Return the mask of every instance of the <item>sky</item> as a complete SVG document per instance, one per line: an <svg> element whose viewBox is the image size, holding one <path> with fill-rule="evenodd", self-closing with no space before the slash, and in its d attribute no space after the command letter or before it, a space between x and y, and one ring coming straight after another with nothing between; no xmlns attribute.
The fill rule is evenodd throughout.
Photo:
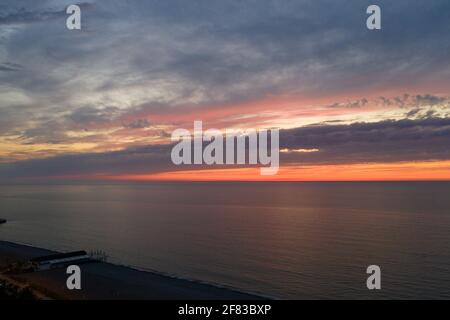
<svg viewBox="0 0 450 320"><path fill-rule="evenodd" d="M450 180L450 2L446 0L399 0L393 1L337 0L191 0L137 1L129 0L87 1L80 3L61 0L2 0L0 4L0 179L4 181L32 181L40 179L123 180L275 180L279 181L312 180ZM193 129L194 120L201 120L205 129L280 129L280 172L274 177L260 177L258 168L229 166L174 166L170 158L172 131L178 128ZM66 6L78 3L82 13L82 30L66 29ZM366 28L366 8L373 3L382 9L382 29L374 31Z"/></svg>

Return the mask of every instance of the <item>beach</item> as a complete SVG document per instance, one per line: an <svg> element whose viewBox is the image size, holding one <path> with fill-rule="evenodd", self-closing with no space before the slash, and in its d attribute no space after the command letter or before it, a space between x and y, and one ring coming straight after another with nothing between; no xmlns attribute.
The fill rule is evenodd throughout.
<svg viewBox="0 0 450 320"><path fill-rule="evenodd" d="M82 290L68 290L66 286L66 280L68 276L65 268L60 268L48 270L8 275L6 277L17 283L27 285L51 299L88 300L105 300L109 299L126 300L134 299L143 300L165 300L170 299L191 300L249 300L262 299L257 296L193 281L175 278L155 273L142 271L127 267L103 262L90 262L79 265L82 271ZM0 270L5 268L9 264L17 262L25 262L33 258L53 254L57 252L44 249L4 241L0 241Z"/></svg>

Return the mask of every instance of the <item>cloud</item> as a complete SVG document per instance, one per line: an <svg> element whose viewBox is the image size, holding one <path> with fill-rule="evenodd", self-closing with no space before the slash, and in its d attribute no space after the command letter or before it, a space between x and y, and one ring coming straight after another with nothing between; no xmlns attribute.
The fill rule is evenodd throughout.
<svg viewBox="0 0 450 320"><path fill-rule="evenodd" d="M33 4L28 1L14 1L17 3L12 3L6 0L3 9L9 11L0 13L0 25L9 25L26 24L38 22L44 22L53 19L58 19L67 17L65 7L69 4L63 5L68 1L59 1L58 7L63 8L58 10L45 9L46 5L50 5L51 1L42 0L40 5ZM83 9L89 9L93 4L86 2L82 3L70 3L72 4L76 4Z"/></svg>
<svg viewBox="0 0 450 320"><path fill-rule="evenodd" d="M0 63L0 71L8 72L12 72L21 70L22 66L18 64L6 62L4 63Z"/></svg>
<svg viewBox="0 0 450 320"><path fill-rule="evenodd" d="M450 96L440 96L432 94L421 94L413 95L404 93L404 94L391 97L385 97L383 96L375 98L362 98L348 101L344 102L337 102L325 107L332 108L362 108L369 105L375 105L392 107L405 108L412 108L428 106L432 106L443 105L447 107L450 106Z"/></svg>
<svg viewBox="0 0 450 320"><path fill-rule="evenodd" d="M18 79L11 83L31 91L43 90L66 100L64 106L72 105L74 91L81 92L93 102L100 104L108 100L117 106L133 95L136 104L154 104L163 102L179 106L182 101L201 104L242 101L279 93L310 95L332 94L370 87L415 84L426 74L429 81L449 80L445 72L448 56L441 54L449 42L447 35L441 27L447 20L444 14L450 8L447 1L437 1L427 6L420 1L381 1L380 5L385 8L387 33L369 33L364 26L365 2L344 4L333 1L240 1L155 1L129 1L126 6L120 1L95 1L89 11L83 12L84 30L76 35L61 27L61 22L46 21L38 26L26 26L8 36L5 48L15 60L26 64L29 69L28 80ZM39 16L46 12L62 12L66 3L61 0L35 5L32 17ZM408 30L397 27L408 24Z"/></svg>
<svg viewBox="0 0 450 320"><path fill-rule="evenodd" d="M396 121L390 120L373 123L356 123L348 125L315 125L283 131L280 134L280 148L295 149L319 149L320 152L298 155L287 154L284 160L290 162L298 161L302 163L324 164L343 163L391 162L400 161L429 160L448 160L450 156L450 150L447 146L450 142L450 119L442 118L428 118L416 120L404 120Z"/></svg>
<svg viewBox="0 0 450 320"><path fill-rule="evenodd" d="M150 127L150 122L146 119L139 119L132 121L132 122L125 125L126 128L133 129L142 129Z"/></svg>
<svg viewBox="0 0 450 320"><path fill-rule="evenodd" d="M300 165L371 163L381 162L386 163L404 161L435 160L450 160L450 119L441 119L434 118L419 120L384 121L376 123L357 123L349 125L315 125L280 131L280 149L285 151L280 153L281 166ZM178 167L172 164L170 155L172 144L135 147L120 151L56 156L51 158L20 161L14 163L0 164L0 177L5 178L56 177L78 175L101 178L102 174L108 175L153 173L176 170L198 169L198 166Z"/></svg>
<svg viewBox="0 0 450 320"><path fill-rule="evenodd" d="M60 0L3 0L0 5L0 83L0 132L6 136L20 136L27 143L66 143L75 141L66 131L108 129L109 132L77 139L84 141L95 141L102 151L109 146L115 149L127 146L110 143L123 135L128 142L146 130L129 130L148 128L150 118L152 127L164 126L180 123L187 111L203 116L204 110L213 111L279 96L313 98L321 97L328 101L342 101L327 106L331 109L347 108L354 112L368 107L373 101L366 93L377 94L386 90L395 92L395 98L381 97L375 102L381 105L405 108L405 117L416 119L445 116L450 78L450 40L448 36L448 15L450 4L447 0L435 0L432 4L419 0L377 1L383 11L383 28L381 32L370 32L365 27L366 9L370 1L339 2L332 0L311 1L307 0L242 0L142 1L100 0L82 4L82 31L72 32L65 28L65 8L72 1ZM169 115L167 122L151 117L152 113ZM364 97L344 101L336 96ZM404 96L398 94L404 92L423 92ZM273 112L278 111L279 105L273 104ZM223 121L219 112L215 122ZM321 150L313 156L325 155Z"/></svg>
<svg viewBox="0 0 450 320"><path fill-rule="evenodd" d="M422 105L431 105L431 106L435 105L440 104L447 100L448 103L448 99L447 99L443 97L439 97L434 95L427 94L425 95L417 95L415 98L417 104Z"/></svg>
<svg viewBox="0 0 450 320"><path fill-rule="evenodd" d="M352 100L354 101L340 102L334 103L325 107L329 108L351 108L349 109L356 108L362 108L368 104L369 102L370 101L366 98L361 98L363 99Z"/></svg>
<svg viewBox="0 0 450 320"><path fill-rule="evenodd" d="M160 145L135 148L131 148L127 150L121 151L101 153L97 153L56 156L51 158L21 161L9 164L0 164L0 176L4 179L11 179L41 177L47 178L63 176L92 175L118 173L136 173L163 170L176 167L171 165L170 158L171 145Z"/></svg>
<svg viewBox="0 0 450 320"><path fill-rule="evenodd" d="M86 106L77 109L71 112L66 118L71 121L79 125L86 126L94 124L99 124L106 123L111 121L120 114L120 109L115 107L95 108L90 106Z"/></svg>
<svg viewBox="0 0 450 320"><path fill-rule="evenodd" d="M0 16L0 25L4 25L19 24L36 22L41 21L45 21L50 19L59 18L63 17L65 15L65 11L61 11L33 12L27 11L23 8L16 12L8 15Z"/></svg>

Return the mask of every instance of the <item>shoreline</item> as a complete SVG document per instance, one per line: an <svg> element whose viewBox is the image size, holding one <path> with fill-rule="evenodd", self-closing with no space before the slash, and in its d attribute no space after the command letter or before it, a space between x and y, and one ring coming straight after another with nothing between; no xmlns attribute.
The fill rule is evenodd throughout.
<svg viewBox="0 0 450 320"><path fill-rule="evenodd" d="M0 272L3 276L30 288L40 295L55 299L82 300L205 300L252 300L269 299L260 296L242 292L236 290L196 281L178 278L151 271L146 271L110 263L93 261L79 265L82 271L82 289L70 291L66 286L67 275L65 268L60 268L48 270L4 275ZM21 263L37 257L57 253L57 252L32 246L4 241L0 241L0 271L12 263Z"/></svg>

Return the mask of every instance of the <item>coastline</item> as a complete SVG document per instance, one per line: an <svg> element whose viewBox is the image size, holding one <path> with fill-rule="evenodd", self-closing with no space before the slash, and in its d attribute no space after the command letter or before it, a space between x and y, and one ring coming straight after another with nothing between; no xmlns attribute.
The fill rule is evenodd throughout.
<svg viewBox="0 0 450 320"><path fill-rule="evenodd" d="M29 287L42 296L54 299L83 300L183 300L257 300L266 298L199 282L172 277L152 272L138 270L133 268L104 262L95 261L79 265L82 271L82 289L70 291L66 286L67 275L65 268L60 268L42 271L5 275L12 281ZM37 257L57 253L50 250L0 240L0 271L11 263L24 262Z"/></svg>

